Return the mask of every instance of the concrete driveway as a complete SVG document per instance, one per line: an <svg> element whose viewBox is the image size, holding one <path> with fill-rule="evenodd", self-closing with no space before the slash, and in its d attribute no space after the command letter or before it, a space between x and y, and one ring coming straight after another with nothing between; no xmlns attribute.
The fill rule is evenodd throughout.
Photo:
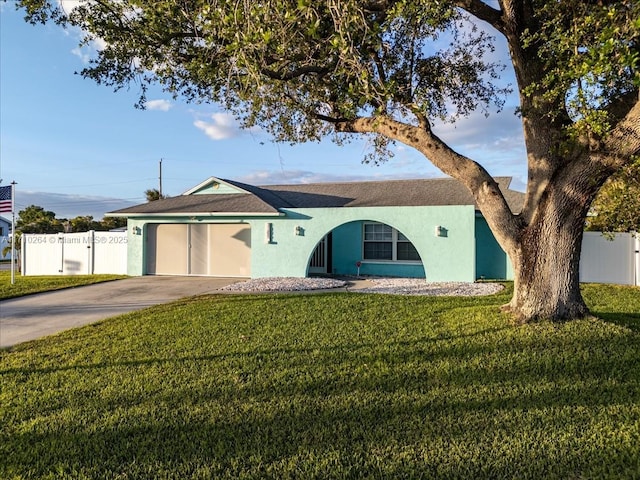
<svg viewBox="0 0 640 480"><path fill-rule="evenodd" d="M185 297L213 293L221 287L242 280L227 278L156 276L143 276L67 289L0 301L0 348L9 347L16 344L94 322L120 314L145 308L150 306L169 302Z"/></svg>

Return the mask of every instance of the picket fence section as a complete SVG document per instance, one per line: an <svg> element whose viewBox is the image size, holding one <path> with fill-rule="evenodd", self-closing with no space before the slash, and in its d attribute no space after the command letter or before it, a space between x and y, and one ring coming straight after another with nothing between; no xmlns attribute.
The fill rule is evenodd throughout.
<svg viewBox="0 0 640 480"><path fill-rule="evenodd" d="M38 275L73 275L96 274L127 274L127 232L104 232L88 231L90 232L59 234L23 234L22 239L22 253L21 260L22 274L27 276Z"/></svg>

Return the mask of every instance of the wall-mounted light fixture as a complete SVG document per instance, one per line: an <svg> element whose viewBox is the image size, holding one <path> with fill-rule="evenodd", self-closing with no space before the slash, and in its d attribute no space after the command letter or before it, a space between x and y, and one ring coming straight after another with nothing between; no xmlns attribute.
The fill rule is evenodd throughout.
<svg viewBox="0 0 640 480"><path fill-rule="evenodd" d="M435 229L435 236L440 237L447 237L448 231L448 229L442 226L436 226Z"/></svg>
<svg viewBox="0 0 640 480"><path fill-rule="evenodd" d="M304 228L300 226L296 226L294 232L295 230L295 235L300 236L304 236Z"/></svg>
<svg viewBox="0 0 640 480"><path fill-rule="evenodd" d="M272 243L273 231L273 225L270 221L265 224L265 243L270 244L268 243Z"/></svg>
<svg viewBox="0 0 640 480"><path fill-rule="evenodd" d="M140 227L139 226L136 226L132 227L132 234L135 235L141 235L142 231Z"/></svg>

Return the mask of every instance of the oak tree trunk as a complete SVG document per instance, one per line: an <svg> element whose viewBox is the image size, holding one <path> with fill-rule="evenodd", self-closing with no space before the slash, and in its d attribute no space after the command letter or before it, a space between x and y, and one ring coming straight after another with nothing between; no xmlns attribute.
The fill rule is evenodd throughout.
<svg viewBox="0 0 640 480"><path fill-rule="evenodd" d="M528 234L523 242L517 255L512 260L514 271L514 293L512 299L506 308L515 314L518 320L522 323L541 319L562 320L586 317L589 312L581 295L579 283L579 265L582 231L565 231L550 235L548 230L544 228Z"/></svg>
<svg viewBox="0 0 640 480"><path fill-rule="evenodd" d="M510 303L504 307L514 313L518 320L523 323L542 319L559 320L582 318L590 314L580 292L579 273L580 258L585 216L594 188L590 187L590 182L584 182L585 188L581 188L582 179L577 179L569 184L548 186L549 195L541 201L534 219L520 234L513 249L509 253L514 270L514 293Z"/></svg>

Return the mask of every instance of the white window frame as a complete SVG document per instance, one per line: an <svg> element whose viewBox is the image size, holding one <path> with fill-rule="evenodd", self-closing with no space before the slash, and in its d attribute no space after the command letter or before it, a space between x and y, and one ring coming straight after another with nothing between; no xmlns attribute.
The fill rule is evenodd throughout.
<svg viewBox="0 0 640 480"><path fill-rule="evenodd" d="M409 243L415 247L411 241L403 234L393 227L384 223L378 222L363 222L362 227L362 244L361 248L362 258L364 263L376 263L417 264L422 264L422 260L397 260L397 249L398 243ZM365 242L390 242L392 247L392 259L365 259ZM391 240L379 239L366 240L366 225L382 225L391 229ZM407 240L399 240L399 234Z"/></svg>

